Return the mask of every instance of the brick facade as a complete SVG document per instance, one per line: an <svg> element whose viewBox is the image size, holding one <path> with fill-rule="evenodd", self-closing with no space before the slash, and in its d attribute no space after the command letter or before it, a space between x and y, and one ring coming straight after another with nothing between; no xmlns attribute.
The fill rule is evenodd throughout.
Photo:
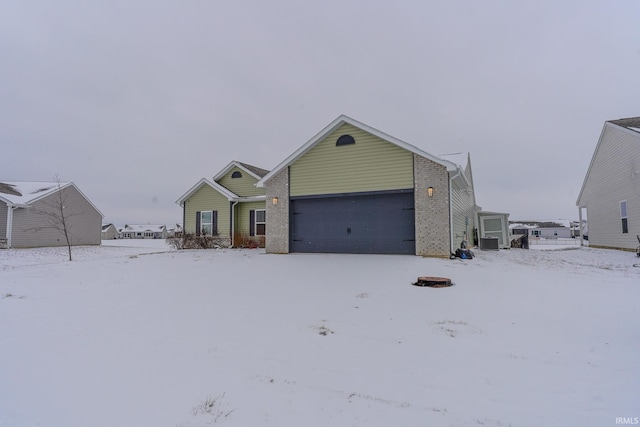
<svg viewBox="0 0 640 427"><path fill-rule="evenodd" d="M451 253L450 230L450 218L449 181L446 167L414 153L414 175L415 209L416 255L424 256L449 258ZM433 195L430 199L427 195L427 187L433 187Z"/></svg>
<svg viewBox="0 0 640 427"><path fill-rule="evenodd" d="M268 185L265 185L266 191L266 215L267 219L266 236L266 243L265 247L267 253L289 253L289 168L285 167L268 181ZM278 199L277 205L272 204L274 197Z"/></svg>

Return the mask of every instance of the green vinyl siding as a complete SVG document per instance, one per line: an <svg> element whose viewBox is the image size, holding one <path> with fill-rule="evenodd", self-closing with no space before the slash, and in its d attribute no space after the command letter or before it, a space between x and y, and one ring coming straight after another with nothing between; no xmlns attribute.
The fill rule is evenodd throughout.
<svg viewBox="0 0 640 427"><path fill-rule="evenodd" d="M290 166L290 195L294 196L375 191L413 188L413 157L412 153L391 143L348 124L344 124L316 145L308 152ZM343 134L349 134L356 140L354 145L335 146L337 139Z"/></svg>
<svg viewBox="0 0 640 427"><path fill-rule="evenodd" d="M255 185L257 179L245 171L237 167L235 167L216 182L237 195L243 197L261 195L265 194L265 188L257 188ZM243 176L240 178L233 178L231 177L234 172L240 172Z"/></svg>
<svg viewBox="0 0 640 427"><path fill-rule="evenodd" d="M459 187L457 183L453 183L450 190L451 196L453 235L454 239L453 243L454 245L453 249L459 248L462 240L466 239L469 245L473 245L473 231L476 227L475 220L476 215L475 206L475 200L473 194L473 187ZM470 183L472 183L472 178L469 165L464 173ZM506 242L500 242L501 246Z"/></svg>
<svg viewBox="0 0 640 427"><path fill-rule="evenodd" d="M195 233L196 221L196 212L201 211L217 211L217 228L220 237L230 237L230 203L228 199L210 186L205 184L200 187L185 203L185 224L184 228L187 233Z"/></svg>
<svg viewBox="0 0 640 427"><path fill-rule="evenodd" d="M263 210L267 208L264 201L258 202L250 202L240 203L235 207L236 213L236 221L235 228L237 233L249 235L250 227L249 210Z"/></svg>

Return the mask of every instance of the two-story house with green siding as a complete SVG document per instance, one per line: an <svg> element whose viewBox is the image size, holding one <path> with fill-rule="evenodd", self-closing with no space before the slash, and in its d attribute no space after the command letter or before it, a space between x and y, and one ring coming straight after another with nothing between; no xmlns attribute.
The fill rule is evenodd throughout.
<svg viewBox="0 0 640 427"><path fill-rule="evenodd" d="M236 161L232 161L210 180L204 177L175 202L183 208L183 228L186 233L193 233L197 235L214 235L219 237L221 242L228 246L243 246L264 245L266 229L265 189L256 187L256 182L266 175L268 171L257 167Z"/></svg>
<svg viewBox="0 0 640 427"><path fill-rule="evenodd" d="M342 114L258 181L257 186L266 190L266 252L271 253L308 252L339 253L413 254L422 256L449 257L463 241L473 241L477 213L470 159L466 154L461 165L442 156L435 156Z"/></svg>

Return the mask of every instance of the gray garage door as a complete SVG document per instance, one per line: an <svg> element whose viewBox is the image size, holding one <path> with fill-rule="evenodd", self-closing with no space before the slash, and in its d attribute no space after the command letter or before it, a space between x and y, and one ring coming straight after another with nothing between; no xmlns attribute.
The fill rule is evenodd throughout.
<svg viewBox="0 0 640 427"><path fill-rule="evenodd" d="M353 194L316 198L292 198L290 207L291 217L290 252L326 253L415 254L414 193L410 190L405 192L364 194Z"/></svg>

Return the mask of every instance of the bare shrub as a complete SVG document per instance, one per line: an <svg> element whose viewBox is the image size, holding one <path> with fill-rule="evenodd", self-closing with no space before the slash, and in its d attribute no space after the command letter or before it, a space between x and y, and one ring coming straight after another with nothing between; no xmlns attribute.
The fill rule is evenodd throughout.
<svg viewBox="0 0 640 427"><path fill-rule="evenodd" d="M241 248L265 248L265 236L251 236L247 233L234 233L234 247Z"/></svg>
<svg viewBox="0 0 640 427"><path fill-rule="evenodd" d="M177 250L188 249L204 249L225 248L230 246L229 238L222 237L215 235L197 235L194 233L185 233L180 236L167 238L166 243Z"/></svg>

